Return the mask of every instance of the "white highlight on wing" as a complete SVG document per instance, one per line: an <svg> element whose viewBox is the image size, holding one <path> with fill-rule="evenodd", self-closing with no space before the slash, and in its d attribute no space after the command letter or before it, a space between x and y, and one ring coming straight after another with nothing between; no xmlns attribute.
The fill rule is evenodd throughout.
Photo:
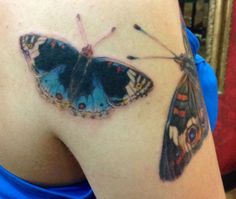
<svg viewBox="0 0 236 199"><path fill-rule="evenodd" d="M174 126L170 126L169 129L169 135L170 139L172 139L175 145L178 146L179 145L178 134L178 129Z"/></svg>
<svg viewBox="0 0 236 199"><path fill-rule="evenodd" d="M30 51L31 58L33 59L39 56L39 46L44 43L45 43L45 42L47 38L45 37L40 37L36 42L33 49L31 50Z"/></svg>
<svg viewBox="0 0 236 199"><path fill-rule="evenodd" d="M130 69L127 73L128 76L132 82L135 82L135 78L136 74L133 74Z"/></svg>
<svg viewBox="0 0 236 199"><path fill-rule="evenodd" d="M193 117L189 119L187 123L187 128L191 127L193 124L197 124L197 122L196 118Z"/></svg>
<svg viewBox="0 0 236 199"><path fill-rule="evenodd" d="M129 72L130 73L134 76L136 76L136 72L130 69Z"/></svg>

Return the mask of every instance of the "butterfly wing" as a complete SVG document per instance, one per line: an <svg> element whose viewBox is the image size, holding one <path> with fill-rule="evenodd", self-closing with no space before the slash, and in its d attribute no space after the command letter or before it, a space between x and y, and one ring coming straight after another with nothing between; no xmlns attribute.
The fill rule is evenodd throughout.
<svg viewBox="0 0 236 199"><path fill-rule="evenodd" d="M203 98L201 93L199 84L197 83L194 84L190 77L185 74L182 79L177 88L173 97L166 124L165 128L163 144L160 165L160 176L162 180L167 181L171 181L179 177L182 173L185 168L188 164L192 157L200 147L204 139L207 135L208 131L208 120Z"/></svg>

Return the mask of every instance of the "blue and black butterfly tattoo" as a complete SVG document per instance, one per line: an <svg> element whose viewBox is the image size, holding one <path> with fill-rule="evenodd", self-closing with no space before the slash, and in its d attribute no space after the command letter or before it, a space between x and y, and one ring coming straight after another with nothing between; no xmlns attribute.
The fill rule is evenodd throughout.
<svg viewBox="0 0 236 199"><path fill-rule="evenodd" d="M83 117L96 118L102 117L108 115L109 111L115 107L123 106L139 98L149 94L153 87L153 83L151 79L141 72L129 65L120 61L106 57L94 57L93 54L94 47L114 32L117 28L113 27L110 32L95 43L94 45L88 44L81 20L80 15L77 15L82 38L86 43L84 48L80 52L68 43L52 38L37 34L27 34L20 37L20 46L27 62L33 71L41 95L48 101L62 110L67 110L74 115L79 115Z"/></svg>
<svg viewBox="0 0 236 199"><path fill-rule="evenodd" d="M209 128L208 119L203 97L198 79L198 76L192 53L187 39L184 22L182 25L183 30L184 42L186 52L185 54L177 55L157 38L151 35L138 25L134 25L134 29L144 34L167 50L172 56L167 57L165 56L154 56L144 57L128 56L127 58L131 60L153 58L170 60L174 60L179 66L183 74L174 93L170 107L169 112L164 131L164 136L159 171L160 178L164 181L172 181L176 179L181 175L193 156L199 149L208 133Z"/></svg>

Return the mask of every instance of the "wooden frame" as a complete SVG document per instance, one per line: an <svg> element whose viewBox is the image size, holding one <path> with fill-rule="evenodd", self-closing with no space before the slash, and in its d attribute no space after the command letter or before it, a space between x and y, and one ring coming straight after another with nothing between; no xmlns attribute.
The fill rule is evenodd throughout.
<svg viewBox="0 0 236 199"><path fill-rule="evenodd" d="M209 7L209 13L208 30L207 34L206 55L207 61L211 62L210 63L214 68L216 72L218 78L219 84L219 93L222 94L224 90L224 84L227 61L229 42L231 26L232 13L233 3L234 0L210 0Z"/></svg>

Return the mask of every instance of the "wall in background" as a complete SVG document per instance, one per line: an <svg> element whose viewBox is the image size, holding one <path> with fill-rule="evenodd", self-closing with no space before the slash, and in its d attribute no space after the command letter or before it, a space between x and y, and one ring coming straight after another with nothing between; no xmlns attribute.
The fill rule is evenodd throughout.
<svg viewBox="0 0 236 199"><path fill-rule="evenodd" d="M226 174L235 170L236 172L236 1L234 1L233 13L232 26L230 41L229 54L226 72L225 89L224 94L219 97L219 115L217 127L214 136L219 163L222 174Z"/></svg>

